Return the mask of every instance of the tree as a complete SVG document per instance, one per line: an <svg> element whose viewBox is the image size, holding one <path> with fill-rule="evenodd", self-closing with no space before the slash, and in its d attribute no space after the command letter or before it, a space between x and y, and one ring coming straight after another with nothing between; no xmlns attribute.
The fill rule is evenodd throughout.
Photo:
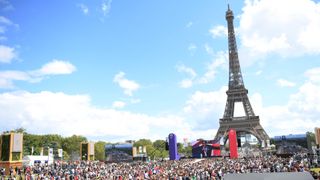
<svg viewBox="0 0 320 180"><path fill-rule="evenodd" d="M88 140L85 137L81 136L73 135L73 136L63 139L62 144L62 149L67 152L71 159L74 160L79 158L80 152L80 143Z"/></svg>
<svg viewBox="0 0 320 180"><path fill-rule="evenodd" d="M153 151L154 150L153 145L151 141L152 140L146 139L141 139L137 141L136 141L133 146L136 147L142 146L146 146L146 149L148 154L152 152L150 151Z"/></svg>
<svg viewBox="0 0 320 180"><path fill-rule="evenodd" d="M41 136L37 135L36 135L25 133L23 137L23 154L26 155L38 155L40 154L40 148L42 143L41 138ZM34 150L33 153L33 154L32 153L32 146Z"/></svg>
<svg viewBox="0 0 320 180"><path fill-rule="evenodd" d="M152 159L163 158L168 157L168 151L165 150L166 142L167 141L161 140L156 140L156 141L152 143L151 140L147 139L140 139L134 143L134 147L145 146L146 146L147 151L147 155Z"/></svg>
<svg viewBox="0 0 320 180"><path fill-rule="evenodd" d="M165 150L166 142L165 140L155 140L157 141L153 142L153 145L155 149L160 151Z"/></svg>
<svg viewBox="0 0 320 180"><path fill-rule="evenodd" d="M166 141L164 140L155 140L157 141L153 142L153 145L156 152L155 153L154 157L157 158L164 158L168 157L168 152L165 148L166 144Z"/></svg>
<svg viewBox="0 0 320 180"><path fill-rule="evenodd" d="M313 148L311 147L316 145L316 141L315 134L312 132L308 132L306 133L307 135L308 148Z"/></svg>
<svg viewBox="0 0 320 180"><path fill-rule="evenodd" d="M151 159L155 159L155 155L156 155L155 151L156 151L152 144L151 145L149 144L147 145L146 146L147 154Z"/></svg>
<svg viewBox="0 0 320 180"><path fill-rule="evenodd" d="M44 135L39 135L29 134L25 132L23 138L24 151L24 155L35 155L39 155L41 151L42 147L44 151L44 154L47 154L48 150L48 148L53 148L54 152L54 156L58 154L57 149L62 147L61 146L62 142L64 138L62 136L54 134ZM33 154L32 153L32 148L33 150Z"/></svg>
<svg viewBox="0 0 320 180"><path fill-rule="evenodd" d="M178 142L177 144L177 148L179 153L182 153L184 146L183 148L183 144Z"/></svg>
<svg viewBox="0 0 320 180"><path fill-rule="evenodd" d="M134 143L135 148L136 147L143 146L151 145L152 147L152 143L151 140L147 139L141 139L137 141Z"/></svg>
<svg viewBox="0 0 320 180"><path fill-rule="evenodd" d="M26 129L21 127L19 128L18 128L12 131L12 132L19 133L26 133Z"/></svg>
<svg viewBox="0 0 320 180"><path fill-rule="evenodd" d="M63 151L63 153L62 157L63 155L62 159L65 160L70 160L70 158L69 154L65 151Z"/></svg>
<svg viewBox="0 0 320 180"><path fill-rule="evenodd" d="M192 155L192 146L190 145L187 146L182 148L180 152L178 153L180 153L187 157L191 157Z"/></svg>
<svg viewBox="0 0 320 180"><path fill-rule="evenodd" d="M107 143L103 141L100 141L96 142L94 147L95 153L95 158L96 160L105 161L105 146Z"/></svg>
<svg viewBox="0 0 320 180"><path fill-rule="evenodd" d="M316 142L315 138L315 134L312 132L307 132L307 137L309 137L311 142L315 144Z"/></svg>

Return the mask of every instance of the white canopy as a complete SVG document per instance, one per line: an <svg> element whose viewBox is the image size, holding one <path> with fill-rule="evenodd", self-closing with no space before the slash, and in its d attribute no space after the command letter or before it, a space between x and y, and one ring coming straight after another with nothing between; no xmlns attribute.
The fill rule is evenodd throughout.
<svg viewBox="0 0 320 180"><path fill-rule="evenodd" d="M31 166L37 163L43 164L47 163L48 164L52 164L53 162L53 157L46 156L34 155L27 155L29 156L24 156L23 159L23 165L27 166Z"/></svg>

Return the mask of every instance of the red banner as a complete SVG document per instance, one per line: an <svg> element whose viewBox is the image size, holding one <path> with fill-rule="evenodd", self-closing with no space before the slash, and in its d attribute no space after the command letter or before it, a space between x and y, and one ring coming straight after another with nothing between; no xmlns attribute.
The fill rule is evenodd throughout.
<svg viewBox="0 0 320 180"><path fill-rule="evenodd" d="M238 158L237 145L237 140L236 131L234 129L230 129L229 132L229 142L230 154L230 158L235 159L233 158Z"/></svg>

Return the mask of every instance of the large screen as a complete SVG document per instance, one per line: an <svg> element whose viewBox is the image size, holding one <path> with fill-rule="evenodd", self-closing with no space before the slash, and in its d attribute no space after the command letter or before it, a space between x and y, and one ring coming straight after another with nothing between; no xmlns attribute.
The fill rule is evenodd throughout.
<svg viewBox="0 0 320 180"><path fill-rule="evenodd" d="M291 135L275 136L273 139L274 143L276 146L277 154L293 154L301 152L308 152L308 136L305 134L289 134Z"/></svg>
<svg viewBox="0 0 320 180"><path fill-rule="evenodd" d="M132 151L132 144L126 143L122 144L107 144L105 147L105 153L106 161L109 162L126 162L131 161L133 160Z"/></svg>
<svg viewBox="0 0 320 180"><path fill-rule="evenodd" d="M193 143L192 148L192 156L195 158L200 158L209 157L220 156L220 146L219 141L211 140L197 140L197 141Z"/></svg>

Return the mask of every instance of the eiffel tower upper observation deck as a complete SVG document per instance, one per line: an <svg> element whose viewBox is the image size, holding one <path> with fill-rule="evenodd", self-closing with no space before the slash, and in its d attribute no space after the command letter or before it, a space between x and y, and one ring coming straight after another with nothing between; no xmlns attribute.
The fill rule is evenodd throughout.
<svg viewBox="0 0 320 180"><path fill-rule="evenodd" d="M269 137L264 130L260 124L259 116L255 115L247 95L249 91L245 88L243 80L239 61L235 35L233 22L234 16L232 11L228 4L228 9L226 12L226 17L228 28L228 37L229 59L229 83L227 93L227 100L226 104L223 118L221 118L219 123L220 125L216 135L214 139L219 139L226 136L230 128L234 129L238 132L248 133L254 135L258 139L260 143L267 144L269 143ZM242 103L244 109L245 115L241 117L234 117L234 108L236 102Z"/></svg>

